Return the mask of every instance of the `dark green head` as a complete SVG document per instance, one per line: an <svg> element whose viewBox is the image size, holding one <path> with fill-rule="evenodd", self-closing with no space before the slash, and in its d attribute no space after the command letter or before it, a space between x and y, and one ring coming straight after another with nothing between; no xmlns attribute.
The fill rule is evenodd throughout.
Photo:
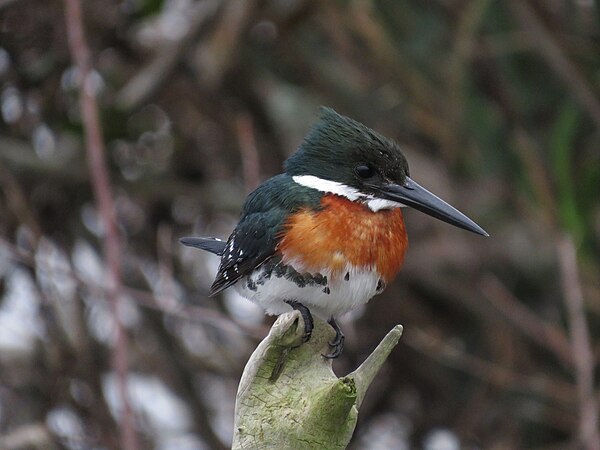
<svg viewBox="0 0 600 450"><path fill-rule="evenodd" d="M286 172L291 175L310 175L341 183L367 193L375 193L366 182L385 181L402 185L409 173L407 160L396 143L353 119L341 115L330 108L322 107L320 119L310 130L297 152L287 159L285 166Z"/></svg>
<svg viewBox="0 0 600 450"><path fill-rule="evenodd" d="M298 150L285 163L285 171L298 184L321 191L343 196L351 200L365 203L372 211L408 206L451 224L484 236L488 235L483 229L463 214L415 182L410 178L407 160L396 143L354 120L339 114L329 108L322 108L320 120L311 129Z"/></svg>

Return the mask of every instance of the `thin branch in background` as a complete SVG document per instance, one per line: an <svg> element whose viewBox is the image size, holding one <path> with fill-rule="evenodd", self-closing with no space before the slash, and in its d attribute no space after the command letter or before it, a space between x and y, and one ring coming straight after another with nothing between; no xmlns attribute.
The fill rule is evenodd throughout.
<svg viewBox="0 0 600 450"><path fill-rule="evenodd" d="M0 186L7 205L8 210L12 212L19 222L26 225L32 233L35 241L37 241L41 235L41 230L39 224L22 188L19 184L14 174L3 165L0 165Z"/></svg>
<svg viewBox="0 0 600 450"><path fill-rule="evenodd" d="M596 124L596 126L600 126L600 104L593 88L584 77L579 69L565 53L553 35L546 27L535 11L527 1L513 0L508 3L514 14L533 43L537 46L539 53L547 62L550 67L560 76L583 107L587 110L589 115Z"/></svg>
<svg viewBox="0 0 600 450"><path fill-rule="evenodd" d="M520 126L516 126L511 139L518 150L518 156L526 169L529 176L529 182L535 194L537 201L541 207L539 209L545 221L552 227L556 227L557 207L557 202L555 197L550 175L547 170L547 165L544 163L542 155L545 153L539 148L539 144L527 129Z"/></svg>
<svg viewBox="0 0 600 450"><path fill-rule="evenodd" d="M266 325L256 326L250 326L237 321L223 313L202 306L179 302L174 299L161 297L155 293L127 286L121 285L122 293L130 298L142 307L158 310L167 315L210 324L232 333L243 334L257 340L263 339L269 329ZM34 255L0 237L0 250L6 251L11 259L29 267L35 267ZM79 285L94 292L101 298L107 295L106 285L100 282L92 283L83 279L70 267L62 272L57 266L53 269L55 274L72 277Z"/></svg>
<svg viewBox="0 0 600 450"><path fill-rule="evenodd" d="M120 108L127 111L136 109L151 97L162 85L168 78L181 59L190 44L204 27L215 15L219 10L222 2L215 0L208 1L193 3L190 9L188 27L187 32L183 33L179 39L173 41L169 41L158 50L156 56L145 66L138 71L117 94L116 103Z"/></svg>
<svg viewBox="0 0 600 450"><path fill-rule="evenodd" d="M210 324L220 329L229 333L242 334L257 340L263 339L268 332L269 328L263 325L258 325L253 327L234 320L225 314L215 310L200 306L187 304L174 307L165 306L165 303L174 304L176 302L170 299L166 300L158 297L153 293L129 287L125 287L124 292L139 305L145 308L158 310L167 315L197 322Z"/></svg>
<svg viewBox="0 0 600 450"><path fill-rule="evenodd" d="M35 448L53 449L58 448L58 444L56 443L54 438L44 423L34 423L26 425L20 427L7 433L3 433L0 437L0 448L7 450L16 450L26 448L37 449Z"/></svg>
<svg viewBox="0 0 600 450"><path fill-rule="evenodd" d="M104 231L103 248L107 269L107 293L115 326L116 339L112 351L112 363L116 375L118 394L122 406L121 447L125 450L135 450L139 448L134 415L129 401L127 387L128 365L128 339L120 317L120 297L122 293L121 272L120 238L116 222L115 207L112 197L108 171L105 159L105 153L98 107L92 82L92 68L90 54L84 35L81 5L79 0L65 0L65 11L69 45L73 61L79 72L81 82L79 98L86 143L87 161L93 189Z"/></svg>
<svg viewBox="0 0 600 450"><path fill-rule="evenodd" d="M481 292L489 301L504 317L507 321L522 333L541 346L548 349L567 367L571 367L573 363L573 357L568 339L561 329L545 321L516 298L512 292L496 277L492 275L486 275L480 286Z"/></svg>
<svg viewBox="0 0 600 450"><path fill-rule="evenodd" d="M197 367L187 352L182 348L180 342L167 328L160 312L145 310L145 316L149 330L157 335L157 350L161 355L161 366L160 370L163 374L164 379L187 399L191 415L193 419L193 426L192 430L197 432L212 450L224 450L228 448L221 440L215 431L214 425L211 421L211 408L206 403L206 398L199 394L194 379L189 374L199 372Z"/></svg>
<svg viewBox="0 0 600 450"><path fill-rule="evenodd" d="M252 120L249 114L245 113L240 113L237 117L235 123L236 129L241 155L243 171L244 184L247 192L251 192L259 185L260 181L259 158L257 150Z"/></svg>
<svg viewBox="0 0 600 450"><path fill-rule="evenodd" d="M479 0L468 3L457 22L457 26L454 35L453 49L450 53L444 72L448 74L446 78L448 85L447 92L451 93L441 105L445 107L445 113L448 123L454 130L460 129L467 104L462 97L462 93L469 77L470 65L466 64L479 38L480 30L490 3L490 0ZM460 133L448 134L446 145L442 146L441 150L449 161L457 162L464 148L464 143L459 139Z"/></svg>
<svg viewBox="0 0 600 450"><path fill-rule="evenodd" d="M353 2L349 12L339 17L345 21L351 31L364 40L372 59L372 63L388 72L385 76L390 76L396 85L402 88L401 94L408 96L413 100L407 107L407 115L418 129L423 130L425 134L443 144L455 132L443 116L443 107L440 101L440 84L432 82L417 69L417 64L413 63L410 55L399 46L393 45L386 32L386 27L374 11L374 4L370 2Z"/></svg>
<svg viewBox="0 0 600 450"><path fill-rule="evenodd" d="M598 407L594 393L594 368L595 362L591 346L589 332L585 314L585 308L582 290L579 278L575 246L571 237L564 236L558 240L557 246L563 289L563 296L567 312L575 369L575 373L579 403L579 429L581 442L587 450L600 450L599 414Z"/></svg>
<svg viewBox="0 0 600 450"><path fill-rule="evenodd" d="M244 32L250 24L258 2L254 0L246 0L244 1L222 1L218 3L223 5L222 12L213 27L212 32L207 38L197 43L191 52L192 56L189 60L191 67L197 78L198 83L205 89L214 89L221 84L228 69L232 67L237 55L243 47L242 42Z"/></svg>
<svg viewBox="0 0 600 450"><path fill-rule="evenodd" d="M172 309L177 307L176 293L176 289L174 281L174 273L172 249L173 232L171 226L162 222L158 227L157 234L157 240L156 249L160 283L159 286L160 291L156 297L159 300L165 302L162 306L166 309Z"/></svg>
<svg viewBox="0 0 600 450"><path fill-rule="evenodd" d="M455 346L447 339L435 336L435 334L418 329L414 329L405 335L406 345L440 363L482 380L499 389L534 394L547 406L546 415L550 425L567 432L572 429L574 421L567 412L574 394L572 386L557 379L547 378L543 375L530 375L522 374L465 352L462 348ZM547 403L549 399L558 405L552 407Z"/></svg>

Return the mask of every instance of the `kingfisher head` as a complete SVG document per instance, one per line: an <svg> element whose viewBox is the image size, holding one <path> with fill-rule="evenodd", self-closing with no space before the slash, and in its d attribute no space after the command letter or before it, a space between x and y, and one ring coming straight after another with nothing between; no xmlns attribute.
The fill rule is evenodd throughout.
<svg viewBox="0 0 600 450"><path fill-rule="evenodd" d="M329 108L322 108L320 120L311 129L298 150L285 162L285 170L296 183L322 191L343 196L353 201L365 203L372 211L408 206L456 226L487 237L487 232L469 218L410 178L408 163L398 144L354 120L339 114Z"/></svg>

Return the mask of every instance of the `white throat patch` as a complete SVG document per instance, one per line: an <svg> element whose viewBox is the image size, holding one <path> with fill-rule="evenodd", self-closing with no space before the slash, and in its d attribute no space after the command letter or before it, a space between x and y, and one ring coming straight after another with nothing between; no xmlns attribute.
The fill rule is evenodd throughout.
<svg viewBox="0 0 600 450"><path fill-rule="evenodd" d="M339 182L324 179L310 175L298 175L292 177L295 182L303 186L315 189L322 192L330 193L344 197L352 201L358 201L366 204L372 211L376 212L380 210L397 208L406 206L404 204L390 200L377 198L372 195L362 193L355 188L351 187Z"/></svg>

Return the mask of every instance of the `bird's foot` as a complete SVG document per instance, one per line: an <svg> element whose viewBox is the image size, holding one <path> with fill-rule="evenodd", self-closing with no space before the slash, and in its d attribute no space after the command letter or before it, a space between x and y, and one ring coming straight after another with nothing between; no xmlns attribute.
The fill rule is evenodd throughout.
<svg viewBox="0 0 600 450"><path fill-rule="evenodd" d="M329 344L333 349L331 353L323 355L325 358L334 359L338 357L342 352L345 340L345 336L341 329L333 317L328 320L330 326L334 329L336 333L335 337Z"/></svg>
<svg viewBox="0 0 600 450"><path fill-rule="evenodd" d="M311 313L309 309L301 303L293 300L285 300L285 302L292 307L292 309L299 311L303 319L304 325L304 333L302 337L302 341L306 342L310 339L314 326L313 318Z"/></svg>

